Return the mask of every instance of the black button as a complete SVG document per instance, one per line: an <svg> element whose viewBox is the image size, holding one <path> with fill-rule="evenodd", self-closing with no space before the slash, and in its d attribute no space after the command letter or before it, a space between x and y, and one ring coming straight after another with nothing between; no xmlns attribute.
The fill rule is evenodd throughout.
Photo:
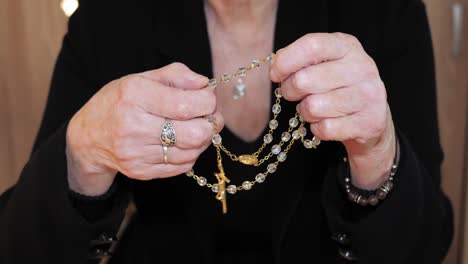
<svg viewBox="0 0 468 264"><path fill-rule="evenodd" d="M90 244L92 246L109 245L117 241L117 238L114 236L110 236L105 234L101 234L98 238L91 241Z"/></svg>
<svg viewBox="0 0 468 264"><path fill-rule="evenodd" d="M111 256L111 252L107 251L108 250L104 250L97 248L99 249L96 249L91 253L89 258L92 259L101 259L108 256Z"/></svg>
<svg viewBox="0 0 468 264"><path fill-rule="evenodd" d="M346 249L339 249L338 252L340 256L341 257L346 260L350 261L354 261L358 259L357 258L354 253L350 250Z"/></svg>
<svg viewBox="0 0 468 264"><path fill-rule="evenodd" d="M334 233L331 238L335 241L341 245L346 246L350 244L350 240L348 236L349 235L347 235L343 233Z"/></svg>

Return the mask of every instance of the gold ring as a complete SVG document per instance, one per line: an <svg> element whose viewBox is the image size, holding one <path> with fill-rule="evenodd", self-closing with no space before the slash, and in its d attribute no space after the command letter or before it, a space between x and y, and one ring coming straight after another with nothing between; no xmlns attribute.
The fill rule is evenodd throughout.
<svg viewBox="0 0 468 264"><path fill-rule="evenodd" d="M163 152L163 160L164 164L167 164L168 162L168 147L166 146L162 146Z"/></svg>

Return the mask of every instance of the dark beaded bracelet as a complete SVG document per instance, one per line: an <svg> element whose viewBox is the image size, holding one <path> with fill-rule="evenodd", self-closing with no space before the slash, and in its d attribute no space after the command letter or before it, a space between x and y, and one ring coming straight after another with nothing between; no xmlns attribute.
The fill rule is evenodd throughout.
<svg viewBox="0 0 468 264"><path fill-rule="evenodd" d="M394 186L394 176L397 170L400 158L400 151L399 144L397 136L395 136L395 147L396 151L393 163L390 172L388 179L377 189L372 191L364 190L358 188L352 185L351 182L349 164L347 170L347 174L345 178L345 187L347 195L349 200L362 206L366 206L368 205L372 206L376 206L380 201L385 199L393 188ZM347 163L347 158L345 157L343 161Z"/></svg>

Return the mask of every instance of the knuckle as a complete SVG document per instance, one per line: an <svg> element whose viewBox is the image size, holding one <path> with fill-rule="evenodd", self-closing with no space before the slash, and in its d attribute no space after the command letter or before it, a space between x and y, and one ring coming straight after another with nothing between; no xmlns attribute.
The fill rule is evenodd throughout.
<svg viewBox="0 0 468 264"><path fill-rule="evenodd" d="M323 120L318 123L317 124L317 129L319 136L320 139L325 140L330 140L331 138L330 131L331 133L331 123L327 120Z"/></svg>
<svg viewBox="0 0 468 264"><path fill-rule="evenodd" d="M167 66L165 66L169 69L167 70L174 71L178 71L188 69L186 65L182 63L178 62L174 62L172 63Z"/></svg>
<svg viewBox="0 0 468 264"><path fill-rule="evenodd" d="M309 115L315 116L321 113L322 109L323 109L324 103L322 99L320 97L316 96L310 96L305 99L305 104L307 111L311 114Z"/></svg>
<svg viewBox="0 0 468 264"><path fill-rule="evenodd" d="M299 93L303 93L305 92L305 88L308 82L308 74L302 70L297 72L293 75L292 83L293 81L293 88L299 92Z"/></svg>
<svg viewBox="0 0 468 264"><path fill-rule="evenodd" d="M114 144L113 148L114 154L115 157L118 163L124 165L130 165L130 163L134 160L134 156L125 140L117 140Z"/></svg>
<svg viewBox="0 0 468 264"><path fill-rule="evenodd" d="M200 127L196 126L192 126L186 129L188 129L188 134L189 140L188 140L190 143L191 141L194 146L199 146L203 145L204 141L205 143L207 138L207 133L204 132Z"/></svg>
<svg viewBox="0 0 468 264"><path fill-rule="evenodd" d="M135 87L138 86L141 81L140 77L136 75L127 75L129 76L122 77L120 80L118 88L119 96L120 101L127 102L133 102L135 99L135 91L136 91Z"/></svg>
<svg viewBox="0 0 468 264"><path fill-rule="evenodd" d="M191 105L186 98L185 94L184 96L181 96L175 103L175 118L179 120L187 120L191 118L191 113L193 110L191 106Z"/></svg>

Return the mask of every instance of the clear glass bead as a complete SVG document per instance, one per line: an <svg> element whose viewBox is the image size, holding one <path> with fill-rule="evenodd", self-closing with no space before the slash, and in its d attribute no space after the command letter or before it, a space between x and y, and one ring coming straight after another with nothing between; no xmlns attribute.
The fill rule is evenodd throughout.
<svg viewBox="0 0 468 264"><path fill-rule="evenodd" d="M271 62L275 54L274 53L270 53L272 54L269 54L266 58L267 61Z"/></svg>
<svg viewBox="0 0 468 264"><path fill-rule="evenodd" d="M273 138L274 137L270 134L266 134L263 139L266 144L268 144L272 142Z"/></svg>
<svg viewBox="0 0 468 264"><path fill-rule="evenodd" d="M223 77L222 75L221 79L223 82L227 82L230 81L231 77L232 79L232 75L230 74L223 74Z"/></svg>
<svg viewBox="0 0 468 264"><path fill-rule="evenodd" d="M271 149L272 153L276 155L280 153L281 151L281 146L277 144L275 145L273 145Z"/></svg>
<svg viewBox="0 0 468 264"><path fill-rule="evenodd" d="M275 114L279 114L281 111L281 105L279 104L274 104L272 107L272 112Z"/></svg>
<svg viewBox="0 0 468 264"><path fill-rule="evenodd" d="M304 121L301 115L299 115L298 118L301 123Z"/></svg>
<svg viewBox="0 0 468 264"><path fill-rule="evenodd" d="M292 136L294 140L296 140L300 138L300 134L298 130L296 130L292 132Z"/></svg>
<svg viewBox="0 0 468 264"><path fill-rule="evenodd" d="M283 132L281 136L282 141L287 142L291 139L291 134L288 132Z"/></svg>
<svg viewBox="0 0 468 264"><path fill-rule="evenodd" d="M272 163L267 166L267 171L270 173L274 173L276 171L277 167L278 166L274 163Z"/></svg>
<svg viewBox="0 0 468 264"><path fill-rule="evenodd" d="M222 136L221 138L220 134L217 134L213 135L212 139L212 143L215 145L220 145L222 142Z"/></svg>
<svg viewBox="0 0 468 264"><path fill-rule="evenodd" d="M207 183L207 179L204 177L200 177L197 179L197 183L201 186L205 186Z"/></svg>
<svg viewBox="0 0 468 264"><path fill-rule="evenodd" d="M190 170L185 173L187 175L185 176L192 177L194 176L194 171L192 169Z"/></svg>
<svg viewBox="0 0 468 264"><path fill-rule="evenodd" d="M245 190L250 190L252 187L252 183L249 181L244 181L242 184L242 188Z"/></svg>
<svg viewBox="0 0 468 264"><path fill-rule="evenodd" d="M251 64L251 67L254 68L258 68L260 65L260 61L256 59L257 60L253 60Z"/></svg>
<svg viewBox="0 0 468 264"><path fill-rule="evenodd" d="M318 146L321 142L322 141L318 138L314 136L312 140L312 141L314 145L314 146Z"/></svg>
<svg viewBox="0 0 468 264"><path fill-rule="evenodd" d="M211 190L213 191L211 192L218 193L219 191L219 185L217 184L213 184Z"/></svg>
<svg viewBox="0 0 468 264"><path fill-rule="evenodd" d="M289 126L294 128L298 126L299 122L300 121L296 118L294 117L290 119L289 122Z"/></svg>
<svg viewBox="0 0 468 264"><path fill-rule="evenodd" d="M214 88L215 87L216 87L218 83L217 80L218 79L210 79L209 82L209 86Z"/></svg>
<svg viewBox="0 0 468 264"><path fill-rule="evenodd" d="M272 120L270 120L269 124L269 128L273 130L277 128L278 126L278 121L274 119Z"/></svg>
<svg viewBox="0 0 468 264"><path fill-rule="evenodd" d="M298 131L300 136L303 137L305 137L307 133L307 129L305 127L301 126L302 127L299 127Z"/></svg>
<svg viewBox="0 0 468 264"><path fill-rule="evenodd" d="M237 191L237 187L234 185L229 185L226 189L227 192L231 194L235 194Z"/></svg>
<svg viewBox="0 0 468 264"><path fill-rule="evenodd" d="M242 68L239 68L237 74L238 72L238 76L241 77L245 77L246 75L246 70L243 66Z"/></svg>
<svg viewBox="0 0 468 264"><path fill-rule="evenodd" d="M276 88L274 92L276 97L279 98L281 98L282 97L281 88Z"/></svg>
<svg viewBox="0 0 468 264"><path fill-rule="evenodd" d="M262 173L258 173L260 174L257 174L255 178L256 182L261 183L263 183L265 181L266 177L266 175Z"/></svg>
<svg viewBox="0 0 468 264"><path fill-rule="evenodd" d="M303 144L305 148L310 149L314 147L314 145L312 141L313 140L307 139L305 140L304 140Z"/></svg>
<svg viewBox="0 0 468 264"><path fill-rule="evenodd" d="M206 117L208 122L212 123L215 119L215 117L214 116L210 114L211 115L209 115Z"/></svg>
<svg viewBox="0 0 468 264"><path fill-rule="evenodd" d="M283 162L286 160L287 156L288 155L284 152L280 152L277 157L278 161Z"/></svg>

